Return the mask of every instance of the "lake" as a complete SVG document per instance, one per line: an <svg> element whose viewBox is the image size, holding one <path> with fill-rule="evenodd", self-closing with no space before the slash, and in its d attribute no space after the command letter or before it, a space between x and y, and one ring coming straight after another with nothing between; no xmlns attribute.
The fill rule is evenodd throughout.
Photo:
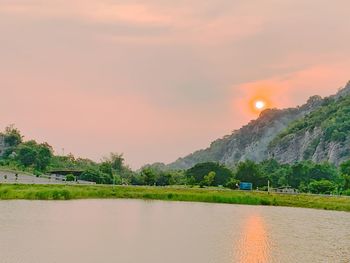
<svg viewBox="0 0 350 263"><path fill-rule="evenodd" d="M298 262L350 262L350 213L294 208L178 202L131 200L114 200L39 201L0 201L0 263L103 263L107 262L134 263L146 262L155 263L171 263L175 262L202 263Z"/></svg>

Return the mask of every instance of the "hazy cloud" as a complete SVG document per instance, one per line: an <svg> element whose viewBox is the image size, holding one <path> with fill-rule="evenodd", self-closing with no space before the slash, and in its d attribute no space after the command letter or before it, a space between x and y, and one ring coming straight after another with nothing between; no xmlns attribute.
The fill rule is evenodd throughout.
<svg viewBox="0 0 350 263"><path fill-rule="evenodd" d="M76 154L97 159L111 151L124 152L131 164L136 167L147 162L162 161L167 162L199 148L207 146L211 140L220 137L257 116L249 110L249 101L260 92L276 107L288 107L300 104L313 94L327 95L333 93L349 79L350 59L350 21L347 14L350 7L349 1L340 0L335 3L328 1L267 1L195 0L163 1L155 0L141 1L53 0L49 1L29 0L1 0L0 5L0 84L1 100L0 107L1 127L13 122L30 137L48 141L59 151L63 148Z"/></svg>

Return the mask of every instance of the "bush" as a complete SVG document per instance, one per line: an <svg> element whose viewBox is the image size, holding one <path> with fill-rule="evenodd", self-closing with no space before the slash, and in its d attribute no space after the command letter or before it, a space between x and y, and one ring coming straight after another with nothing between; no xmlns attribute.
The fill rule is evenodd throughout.
<svg viewBox="0 0 350 263"><path fill-rule="evenodd" d="M68 174L66 177L66 181L71 181L69 182L75 181L76 178L75 177L73 174Z"/></svg>
<svg viewBox="0 0 350 263"><path fill-rule="evenodd" d="M80 179L83 180L88 181L95 182L98 184L111 184L113 183L113 179L111 175L105 174L99 170L91 168L86 170L81 174Z"/></svg>
<svg viewBox="0 0 350 263"><path fill-rule="evenodd" d="M239 180L233 178L229 180L225 186L228 188L232 189L236 189L240 188L238 186L240 182Z"/></svg>
<svg viewBox="0 0 350 263"><path fill-rule="evenodd" d="M185 175L187 179L189 184L198 184L204 181L204 177L208 175L210 172L214 172L215 174L213 182L210 182L210 185L216 186L221 185L225 185L228 181L233 175L232 171L230 169L223 165L215 162L208 162L204 163L200 163L189 169L185 172ZM206 178L209 179L211 178Z"/></svg>
<svg viewBox="0 0 350 263"><path fill-rule="evenodd" d="M248 182L252 183L254 188L263 186L267 185L268 178L264 173L260 165L253 162L254 161L247 160L247 161L239 163L237 169L236 174L236 178L242 182Z"/></svg>
<svg viewBox="0 0 350 263"><path fill-rule="evenodd" d="M309 185L309 190L311 193L318 194L330 194L336 189L336 185L332 182L328 180L323 180L325 179L318 181L312 181Z"/></svg>

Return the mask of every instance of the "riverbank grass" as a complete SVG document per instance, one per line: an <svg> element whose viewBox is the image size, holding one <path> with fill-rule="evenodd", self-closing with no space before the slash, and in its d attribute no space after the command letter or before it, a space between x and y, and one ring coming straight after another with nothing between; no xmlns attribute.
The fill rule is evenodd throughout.
<svg viewBox="0 0 350 263"><path fill-rule="evenodd" d="M96 185L92 186L72 185L34 185L12 184L0 184L0 200L11 200L15 199L36 200L60 200L83 199L103 199L122 198L139 199L158 200L181 201L220 203L235 204L258 205L283 206L311 208L331 210L350 211L350 197L328 196L321 196L298 194L300 195L275 194L264 192L249 192L219 189L206 189L178 187L158 187L124 186L104 186Z"/></svg>

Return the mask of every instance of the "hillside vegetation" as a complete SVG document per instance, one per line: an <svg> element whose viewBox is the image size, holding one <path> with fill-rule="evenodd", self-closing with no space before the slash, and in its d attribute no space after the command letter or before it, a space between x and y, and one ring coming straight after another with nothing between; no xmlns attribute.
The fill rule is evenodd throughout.
<svg viewBox="0 0 350 263"><path fill-rule="evenodd" d="M299 107L281 110L277 109L269 109L262 112L258 119L252 121L245 126L229 135L215 141L206 149L197 151L168 165L169 169L186 169L191 167L198 163L211 161L220 162L230 167L234 167L240 162L247 160L251 160L256 162L260 162L267 159L274 158L283 163L293 163L297 161L310 160L317 162L321 162L328 161L336 165L350 158L350 104L350 82L335 95L323 99L319 96L314 96L309 99L306 104Z"/></svg>
<svg viewBox="0 0 350 263"><path fill-rule="evenodd" d="M327 98L323 100L322 106L312 112L304 117L291 123L287 129L282 132L270 143L269 148L270 154L278 160L285 162L291 162L299 160L312 160L316 162L329 161L337 165L343 161L347 160L350 156L350 95L343 95L345 96Z"/></svg>

